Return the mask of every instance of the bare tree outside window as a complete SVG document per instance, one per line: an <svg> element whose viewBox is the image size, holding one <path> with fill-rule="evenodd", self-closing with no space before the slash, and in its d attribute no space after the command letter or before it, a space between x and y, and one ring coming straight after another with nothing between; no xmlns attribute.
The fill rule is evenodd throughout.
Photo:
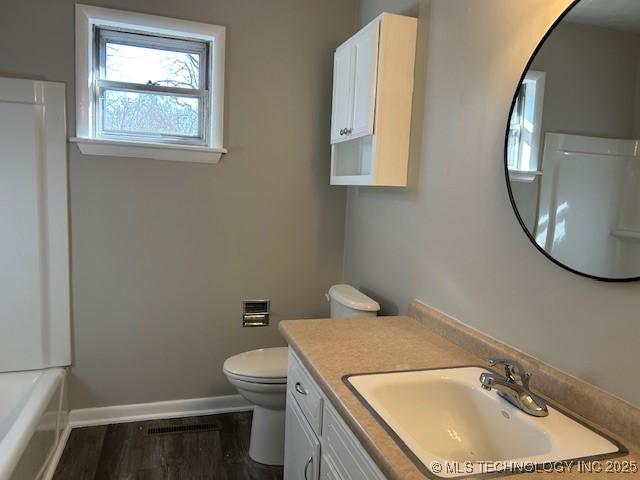
<svg viewBox="0 0 640 480"><path fill-rule="evenodd" d="M109 133L149 136L159 135L200 138L202 125L203 101L199 93L203 88L201 70L206 65L201 65L202 55L179 49L165 49L142 45L106 41L104 45L104 56L102 67L103 79L112 83L101 90L102 132ZM162 88L132 89L126 85L142 85L152 87L168 87L164 93Z"/></svg>

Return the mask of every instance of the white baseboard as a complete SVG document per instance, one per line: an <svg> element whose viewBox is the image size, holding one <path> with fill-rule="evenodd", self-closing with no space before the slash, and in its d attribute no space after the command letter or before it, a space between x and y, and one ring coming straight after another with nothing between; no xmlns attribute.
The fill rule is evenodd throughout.
<svg viewBox="0 0 640 480"><path fill-rule="evenodd" d="M253 406L247 402L239 395L223 396L147 403L93 408L71 410L69 414L69 423L72 428L157 419L196 416L253 410Z"/></svg>
<svg viewBox="0 0 640 480"><path fill-rule="evenodd" d="M40 480L51 480L54 474L70 434L73 428L159 419L197 416L246 411L251 411L254 407L239 395L229 395L225 396L147 403L71 410L68 415L68 422L66 427L62 432L58 443L49 464Z"/></svg>

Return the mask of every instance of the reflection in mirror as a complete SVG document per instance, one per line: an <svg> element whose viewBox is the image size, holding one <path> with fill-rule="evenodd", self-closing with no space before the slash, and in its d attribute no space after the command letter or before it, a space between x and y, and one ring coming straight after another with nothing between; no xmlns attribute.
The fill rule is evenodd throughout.
<svg viewBox="0 0 640 480"><path fill-rule="evenodd" d="M545 254L561 265L578 273L604 280L627 280L640 278L640 0L579 0L567 13L541 44L532 59L514 98L505 144L507 176L514 208L529 236Z"/></svg>

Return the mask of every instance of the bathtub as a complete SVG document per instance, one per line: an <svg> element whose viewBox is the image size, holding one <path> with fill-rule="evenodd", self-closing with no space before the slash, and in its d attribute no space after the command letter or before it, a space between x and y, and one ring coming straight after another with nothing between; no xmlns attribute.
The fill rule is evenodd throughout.
<svg viewBox="0 0 640 480"><path fill-rule="evenodd" d="M61 368L49 368L51 369L18 372L0 373L0 480L36 480L42 477L60 439L61 431L63 427L62 404L66 371Z"/></svg>

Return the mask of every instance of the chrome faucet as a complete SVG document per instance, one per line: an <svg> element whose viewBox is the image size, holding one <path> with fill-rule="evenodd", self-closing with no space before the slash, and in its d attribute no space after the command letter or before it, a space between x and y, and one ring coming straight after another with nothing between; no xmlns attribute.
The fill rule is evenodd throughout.
<svg viewBox="0 0 640 480"><path fill-rule="evenodd" d="M480 382L483 389L490 390L495 389L499 395L510 403L531 416L543 417L548 415L548 410L545 402L529 390L529 382L531 374L525 371L523 367L518 361L507 359L489 359L489 367L503 365L506 374L503 376L490 372L485 372L480 375Z"/></svg>

